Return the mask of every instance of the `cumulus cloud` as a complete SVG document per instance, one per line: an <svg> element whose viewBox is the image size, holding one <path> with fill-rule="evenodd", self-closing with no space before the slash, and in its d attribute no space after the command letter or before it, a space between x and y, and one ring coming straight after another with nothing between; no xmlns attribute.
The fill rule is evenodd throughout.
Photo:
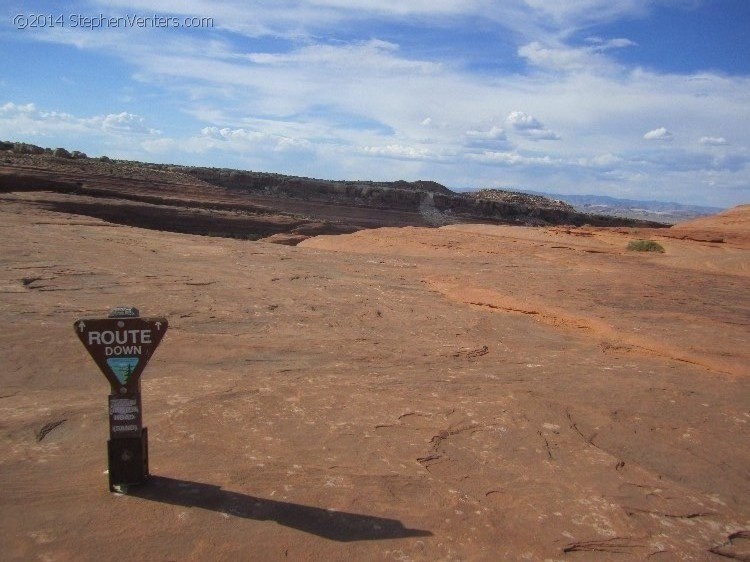
<svg viewBox="0 0 750 562"><path fill-rule="evenodd" d="M226 148L236 151L242 151L252 147L267 149L280 152L310 148L310 142L305 139L296 138L243 128L213 127L204 127L201 131L201 138L210 141L203 144L206 149ZM201 146L200 140L195 139L197 146Z"/></svg>
<svg viewBox="0 0 750 562"><path fill-rule="evenodd" d="M722 146L728 144L727 140L723 137L717 137L705 136L700 139L700 144L710 146Z"/></svg>
<svg viewBox="0 0 750 562"><path fill-rule="evenodd" d="M496 124L493 124L485 128L474 128L466 131L463 136L463 147L472 152L479 150L498 151L506 151L513 148L512 142L510 142L504 129Z"/></svg>
<svg viewBox="0 0 750 562"><path fill-rule="evenodd" d="M31 103L25 104L16 104L12 102L8 102L1 106L0 107L0 112L6 115L19 114L32 114L36 112L36 108L35 104Z"/></svg>
<svg viewBox="0 0 750 562"><path fill-rule="evenodd" d="M504 130L500 127L494 125L488 130L470 130L466 132L466 135L471 138L483 139L490 140L504 140L507 138Z"/></svg>
<svg viewBox="0 0 750 562"><path fill-rule="evenodd" d="M612 56L613 49L635 48L634 42L624 37L585 37L592 25L642 15L654 0L509 0L501 2L482 0L386 0L377 4L363 0L256 1L250 11L242 0L85 0L101 7L215 17L217 26L209 33L142 33L75 33L70 28L61 33L24 34L24 40L76 45L83 64L87 51L133 68L133 92L142 84L150 85L148 102L136 95L124 114L118 106L95 118L40 111L32 104L0 103L0 138L77 131L80 139L92 132L93 146L103 146L100 139L124 139L123 144L157 152L168 158L240 167L251 161L260 168L322 176L390 174L395 170L419 170L449 185L475 185L494 175L496 165L516 183L558 189L579 189L584 179L591 190L608 190L616 182L625 189L644 190L646 185L663 188L664 196L681 197L703 180L684 164L696 161L693 155L677 160L678 149L693 149L704 156L700 164L727 200L739 198L727 186L747 186L747 174L730 174L726 169L744 169L741 158L719 160L732 149L710 149L731 142L738 155L748 151L748 132L734 116L746 114L749 77L714 73L676 74L629 66ZM397 18L410 23L409 32L435 34L437 17L465 32L479 21L504 28L528 68L500 58L477 73L471 65L473 53L426 49L416 35L399 45L398 32L378 39L376 34ZM159 103L159 92L188 117L179 127L193 127L192 133L166 132L175 138L160 137L139 114L138 103ZM658 123L681 123L677 139L665 128L650 130ZM273 35L273 41L250 41L238 35ZM632 142L646 131L646 140L634 156ZM561 140L534 144L548 152L526 152L532 141ZM356 127L341 116L356 116ZM717 130L726 137L701 135ZM493 124L493 116L509 116ZM382 158L400 159L383 165ZM551 128L564 132L564 141Z"/></svg>
<svg viewBox="0 0 750 562"><path fill-rule="evenodd" d="M660 127L647 132L643 135L643 139L651 141L671 141L673 138L673 134L664 127Z"/></svg>
<svg viewBox="0 0 750 562"><path fill-rule="evenodd" d="M52 135L88 134L109 136L113 137L138 135L151 136L157 136L161 134L158 130L148 127L144 118L136 114L125 112L88 117L81 117L65 112L38 109L34 103L20 104L8 102L0 106L0 131L11 129L15 135L21 134L42 137Z"/></svg>
<svg viewBox="0 0 750 562"><path fill-rule="evenodd" d="M432 161L441 159L443 156L437 152L427 147L394 143L394 144L379 146L366 146L362 149L364 153L377 156L396 159L413 160L427 160Z"/></svg>
<svg viewBox="0 0 750 562"><path fill-rule="evenodd" d="M202 135L219 140L230 141L240 141L245 142L249 141L253 142L267 138L267 134L242 128L231 129L227 127L221 128L213 126L211 127L204 127L201 131Z"/></svg>
<svg viewBox="0 0 750 562"><path fill-rule="evenodd" d="M558 135L544 126L540 121L533 116L520 111L512 111L506 119L506 124L510 127L517 133L522 135L532 140L561 140Z"/></svg>
<svg viewBox="0 0 750 562"><path fill-rule="evenodd" d="M99 126L106 131L142 134L160 134L158 131L147 126L144 118L135 114L127 112L122 112L115 114L109 114L102 116L98 116L90 119L91 124Z"/></svg>
<svg viewBox="0 0 750 562"><path fill-rule="evenodd" d="M476 162L484 164L510 166L550 166L559 162L552 158L548 155L540 156L530 156L524 155L516 151L492 151L488 150L478 154L468 154L467 158Z"/></svg>

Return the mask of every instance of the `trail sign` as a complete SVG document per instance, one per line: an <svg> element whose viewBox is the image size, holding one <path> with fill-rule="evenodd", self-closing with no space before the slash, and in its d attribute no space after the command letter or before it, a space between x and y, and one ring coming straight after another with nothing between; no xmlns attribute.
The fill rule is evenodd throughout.
<svg viewBox="0 0 750 562"><path fill-rule="evenodd" d="M140 390L140 375L169 327L166 318L141 318L136 307L117 307L105 318L76 320L74 330L85 347L111 385L108 408L109 412L110 438L108 442L109 482L110 491L126 491L128 486L144 483L149 478L147 429L142 422L142 406Z"/></svg>
<svg viewBox="0 0 750 562"><path fill-rule="evenodd" d="M113 393L126 394L134 394L139 391L140 376L155 350L161 341L168 327L168 321L164 318L121 317L117 318L82 319L73 323L76 333L83 344L111 385Z"/></svg>

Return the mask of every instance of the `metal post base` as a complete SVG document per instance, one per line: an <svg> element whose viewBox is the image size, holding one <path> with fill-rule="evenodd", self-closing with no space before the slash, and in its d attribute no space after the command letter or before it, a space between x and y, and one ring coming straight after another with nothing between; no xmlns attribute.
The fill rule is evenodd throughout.
<svg viewBox="0 0 750 562"><path fill-rule="evenodd" d="M140 437L108 439L109 487L111 492L117 492L126 493L128 486L143 484L149 478L147 428L143 427Z"/></svg>

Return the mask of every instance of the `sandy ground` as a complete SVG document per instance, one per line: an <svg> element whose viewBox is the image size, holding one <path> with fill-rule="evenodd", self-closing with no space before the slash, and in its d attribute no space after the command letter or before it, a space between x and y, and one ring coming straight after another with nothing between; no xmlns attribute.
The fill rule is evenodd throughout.
<svg viewBox="0 0 750 562"><path fill-rule="evenodd" d="M627 253L624 246L643 232L479 226L385 229L311 239L296 247L149 231L33 208L15 195L0 197L0 304L4 325L0 332L0 523L2 560L707 560L750 560L750 249L747 213L698 225L717 242L661 237L666 254ZM72 331L76 318L104 316L115 305L136 305L143 315L168 317L170 329L143 376L144 423L149 429L151 482L125 495L107 491L107 384Z"/></svg>

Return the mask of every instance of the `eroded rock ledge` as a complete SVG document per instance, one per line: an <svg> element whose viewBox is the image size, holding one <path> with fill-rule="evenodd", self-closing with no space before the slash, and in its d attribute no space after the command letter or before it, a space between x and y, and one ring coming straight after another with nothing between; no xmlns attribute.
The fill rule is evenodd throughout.
<svg viewBox="0 0 750 562"><path fill-rule="evenodd" d="M659 227L660 223L580 213L567 204L543 197L499 190L484 190L470 194L456 193L433 181L405 182L333 181L260 172L155 164L87 157L84 153L45 149L24 144L0 143L0 192L45 192L35 197L35 204L48 209L96 217L114 223L176 232L257 240L267 238L278 243L295 244L309 236L352 232L363 229L390 226L438 226L457 223L478 223L532 225L571 225Z"/></svg>

